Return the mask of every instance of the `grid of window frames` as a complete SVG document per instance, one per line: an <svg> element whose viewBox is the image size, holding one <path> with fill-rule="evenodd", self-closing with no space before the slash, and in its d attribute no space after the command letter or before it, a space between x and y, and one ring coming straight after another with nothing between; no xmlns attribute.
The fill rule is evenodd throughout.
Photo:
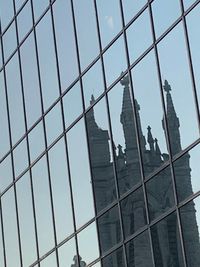
<svg viewBox="0 0 200 267"><path fill-rule="evenodd" d="M118 267L174 266L195 267L200 266L199 254L200 250L199 235L200 227L200 192L199 169L200 147L199 125L200 77L199 31L200 15L200 0L139 0L135 1L121 0L41 0L0 0L0 205L0 266L9 267L31 266L52 267L56 266L65 267L69 266Z"/></svg>

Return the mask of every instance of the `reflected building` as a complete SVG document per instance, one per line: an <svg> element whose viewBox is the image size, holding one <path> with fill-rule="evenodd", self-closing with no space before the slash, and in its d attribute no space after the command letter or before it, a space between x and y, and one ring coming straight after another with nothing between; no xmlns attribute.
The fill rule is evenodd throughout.
<svg viewBox="0 0 200 267"><path fill-rule="evenodd" d="M120 120L123 128L125 143L124 150L120 144L117 145L117 151L114 143L114 155L116 166L115 165L120 196L126 192L139 182L141 176L140 165L138 154L138 145L136 129L137 123L140 146L140 152L142 156L144 173L148 176L157 168L169 160L169 154L163 153L159 147L158 140L152 136L151 127L147 126L147 139L143 134L140 119L140 106L135 99L135 118L133 112L133 107L130 94L129 79L126 75L121 81L123 96L122 108ZM104 209L108 203L112 203L116 199L115 185L109 140L109 132L100 128L95 120L95 115L93 109L87 115L87 121L93 181L96 206L97 211ZM168 220L164 220L152 229L152 238L155 261L156 266L163 267L179 267L183 266L183 260L178 223L176 216L169 216ZM147 191L147 197L150 221L162 214L173 206L175 202L170 168L166 168L157 174L155 178L146 183ZM125 237L134 233L141 227L147 224L147 218L143 193L135 192L129 197L122 200L123 229L124 228ZM194 204L192 200L185 210L183 216L183 220L187 223L184 242L186 250L190 251L188 259L189 266L194 267L200 266L200 248L199 235ZM179 130L179 120L176 113L171 94L171 88L166 79L163 88L165 92L166 102L166 111L170 141L171 153L175 154L181 151L181 140ZM99 221L99 235L102 253L120 241L120 230L119 221L114 212L108 212ZM176 186L178 193L180 199L184 199L193 193L191 181L190 156L187 152L179 162L178 166L176 166ZM152 256L149 249L149 245L145 238L140 238L134 245L129 247L128 258L129 266L142 267L151 266ZM110 260L106 267L124 266L123 265L119 255L115 260ZM162 121L165 134L167 135L164 123ZM95 101L92 95L91 104Z"/></svg>

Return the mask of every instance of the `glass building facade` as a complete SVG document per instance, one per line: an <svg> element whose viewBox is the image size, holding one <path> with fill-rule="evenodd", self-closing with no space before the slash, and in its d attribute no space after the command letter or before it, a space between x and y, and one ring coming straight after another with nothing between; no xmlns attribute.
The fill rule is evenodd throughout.
<svg viewBox="0 0 200 267"><path fill-rule="evenodd" d="M45 0L0 0L0 266L5 267L135 267L196 267L200 266L200 114L199 108L200 98L200 0Z"/></svg>

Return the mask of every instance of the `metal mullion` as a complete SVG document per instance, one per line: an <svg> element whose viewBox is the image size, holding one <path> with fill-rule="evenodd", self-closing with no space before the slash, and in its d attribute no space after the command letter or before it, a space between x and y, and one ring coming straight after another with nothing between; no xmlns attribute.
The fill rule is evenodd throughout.
<svg viewBox="0 0 200 267"><path fill-rule="evenodd" d="M3 68L4 80L5 92L6 100L7 114L8 120L8 124L9 138L10 146L12 149L12 141L11 126L9 108L8 94L7 83L6 72L5 67ZM16 189L14 185L14 192L15 208L16 216L17 232L18 242L18 246L21 267L22 265L22 256L21 245L19 223L18 211L16 195ZM15 174L14 170L14 166L13 151L10 152L11 158L12 173L13 183L14 181ZM2 60L3 66L5 61L4 56L4 51L2 39L1 37L2 55ZM6 250L5 252L5 265L6 263ZM2 214L2 224L3 222L3 212Z"/></svg>
<svg viewBox="0 0 200 267"><path fill-rule="evenodd" d="M157 69L160 88L160 93L163 110L163 118L165 131L166 135L166 140L169 153L169 157L171 177L173 189L173 193L175 202L175 209L177 218L177 222L179 229L180 236L181 248L183 256L183 263L185 267L187 266L186 261L185 253L184 249L183 240L182 236L180 232L181 231L180 218L178 208L178 204L177 191L174 173L173 166L172 161L173 163L173 158L171 150L171 146L170 142L168 125L167 116L166 110L164 97L162 87L163 89L162 82L162 78L158 50L156 41L156 37L154 25L153 15L152 10L151 3L149 3L149 10L151 25L152 31L152 35L154 42L154 48L156 60Z"/></svg>

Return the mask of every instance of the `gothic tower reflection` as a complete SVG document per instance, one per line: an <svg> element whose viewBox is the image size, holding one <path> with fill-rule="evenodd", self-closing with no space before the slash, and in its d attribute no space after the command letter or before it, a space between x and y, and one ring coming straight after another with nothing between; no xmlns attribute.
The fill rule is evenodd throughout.
<svg viewBox="0 0 200 267"><path fill-rule="evenodd" d="M120 81L123 88L123 96L122 109L120 119L123 129L125 144L125 149L119 144L117 145L118 151L114 156L116 161L117 179L121 196L139 182L141 178L140 164L138 154L138 144L135 125L137 124L144 171L147 176L162 164L169 159L169 155L161 152L158 144L158 140L152 136L151 127L147 126L147 144L143 134L140 119L140 107L135 98L135 107L136 117L133 113L133 106L130 94L129 78L126 76ZM96 123L93 109L87 114L87 122L89 137L89 142L94 189L96 205L97 211L101 211L107 204L112 202L115 197L115 190L113 168L113 163L110 156L109 139L109 132L100 128ZM154 244L154 254L156 266L173 266L179 267L183 266L182 253L179 235L177 218L172 215L152 229L152 240ZM166 168L156 175L156 179L152 179L147 185L149 210L150 221L171 208L175 202L170 168ZM125 199L122 206L123 222L125 237L136 232L141 227L146 225L147 221L143 193L138 193L129 198ZM200 266L200 261L199 257L200 249L199 236L195 212L194 203L191 202L184 214L185 219L188 223L187 232L185 235L185 242L187 249L191 251L189 258L189 266L195 267ZM171 94L171 88L166 79L163 87L166 94L166 107L167 123L170 141L172 155L182 150L179 129L179 120L176 113ZM101 250L105 251L113 245L119 237L119 223L114 214L109 211L99 223L99 231ZM187 152L176 168L176 187L180 197L182 199L192 193L190 170L189 154ZM151 260L151 254L149 251L149 246L146 242L145 238L140 238L134 246L129 248L128 259L130 266L141 267L146 267ZM109 267L120 266L120 257L118 257L118 263L110 261ZM94 101L93 95L90 103ZM145 147L148 143L149 148ZM166 130L164 126L165 134Z"/></svg>

